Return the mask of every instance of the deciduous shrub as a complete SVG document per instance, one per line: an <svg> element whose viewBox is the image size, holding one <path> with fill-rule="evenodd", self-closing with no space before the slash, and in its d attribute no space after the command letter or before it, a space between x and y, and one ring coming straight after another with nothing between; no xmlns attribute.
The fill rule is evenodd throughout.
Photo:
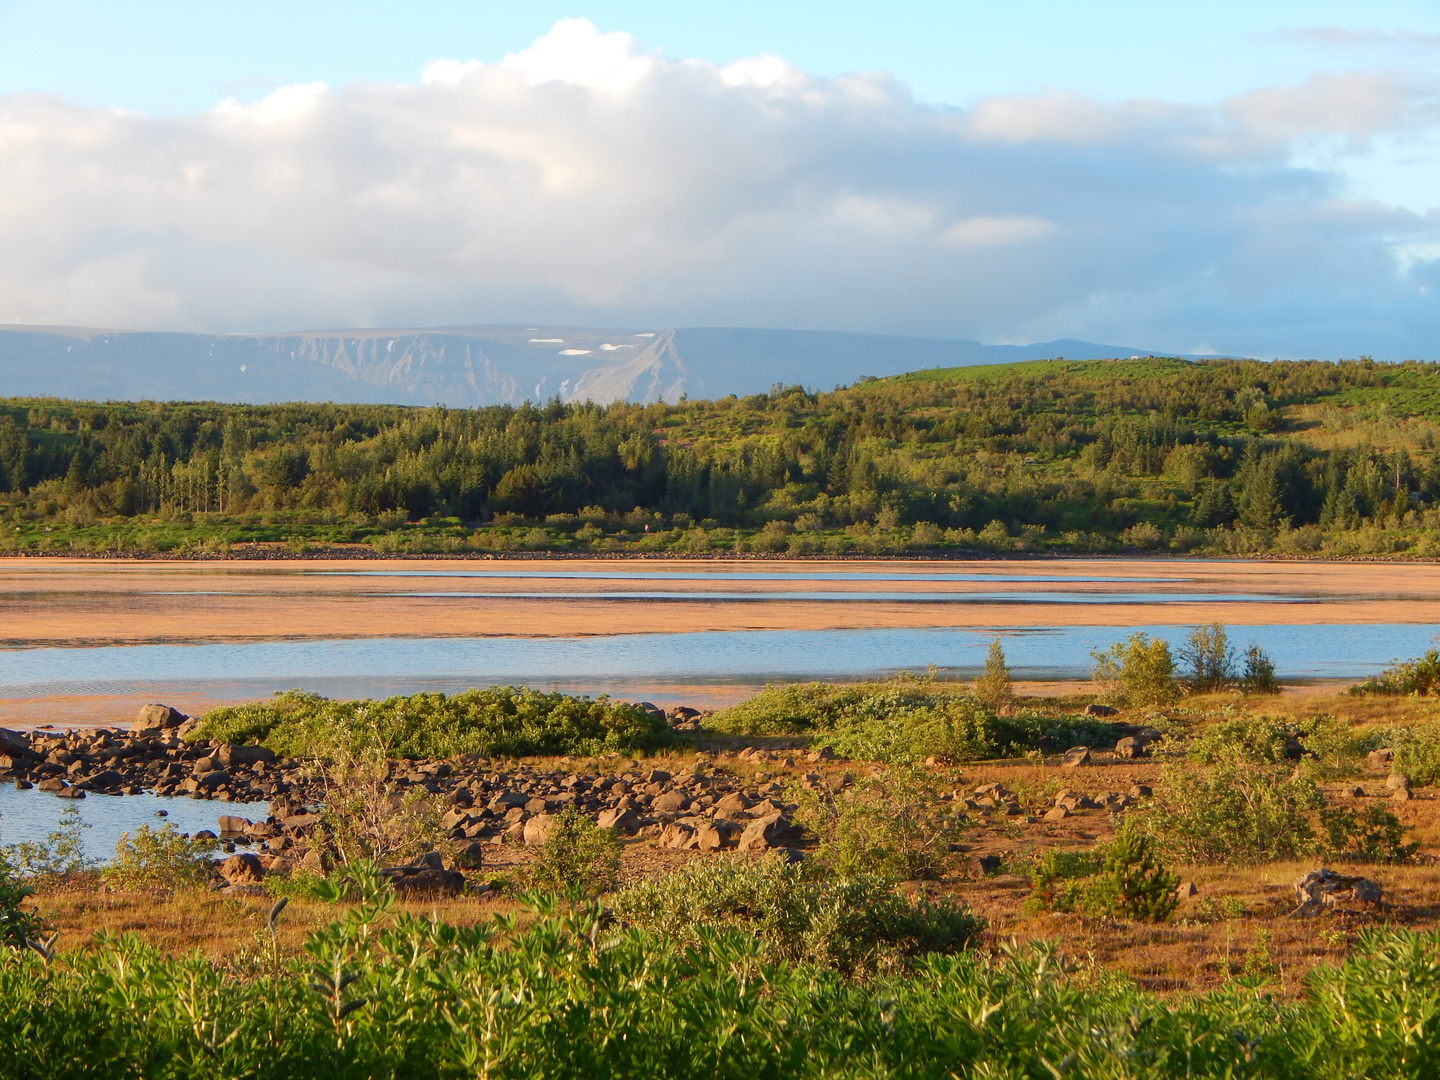
<svg viewBox="0 0 1440 1080"><path fill-rule="evenodd" d="M444 835L438 823L442 812L438 800L421 786L400 790L388 781L387 763L371 754L358 758L341 749L319 769L324 788L320 835L328 851L346 865L362 862L392 863L411 859L434 849Z"/></svg>
<svg viewBox="0 0 1440 1080"><path fill-rule="evenodd" d="M1168 871L1156 858L1151 840L1128 819L1118 829L1112 841L1088 852L1072 853L1048 848L1031 873L1032 895L1027 904L1032 910L1077 911L1090 917L1115 916L1138 921L1164 922L1178 906L1178 876Z"/></svg>
<svg viewBox="0 0 1440 1080"><path fill-rule="evenodd" d="M838 799L828 792L796 787L791 793L800 805L799 818L820 840L819 857L845 877L871 873L902 880L939 877L949 845L957 841L970 823L941 799L934 783L915 770L899 767L859 780Z"/></svg>
<svg viewBox="0 0 1440 1080"><path fill-rule="evenodd" d="M212 880L214 873L208 854L216 847L214 841L190 839L181 835L172 823L166 823L158 830L151 830L148 825L140 825L133 837L123 832L116 846L114 856L102 873L107 881L121 889L174 888L199 885Z"/></svg>
<svg viewBox="0 0 1440 1080"><path fill-rule="evenodd" d="M601 828L586 815L570 806L551 816L549 832L539 849L538 857L529 868L529 879L536 888L564 891L576 890L589 895L598 895L614 888L620 864L621 843L613 831Z"/></svg>
<svg viewBox="0 0 1440 1080"><path fill-rule="evenodd" d="M1129 706L1159 706L1172 703L1180 694L1174 675L1174 661L1167 642L1159 638L1151 638L1143 632L1136 632L1126 642L1113 644L1109 649L1092 652L1094 664L1093 678L1111 693L1117 695Z"/></svg>
<svg viewBox="0 0 1440 1080"><path fill-rule="evenodd" d="M1419 849L1419 842L1404 843L1404 838L1409 829L1392 813L1381 806L1373 805L1360 814L1348 807L1325 808L1320 810L1320 822L1325 831L1327 855L1334 857L1347 857L1361 862L1402 863L1410 861Z"/></svg>
<svg viewBox="0 0 1440 1080"><path fill-rule="evenodd" d="M1417 784L1432 784L1440 779L1440 724L1432 723L1409 725L1393 728L1378 734L1376 741L1388 746L1394 751L1393 770L1408 776Z"/></svg>
<svg viewBox="0 0 1440 1080"><path fill-rule="evenodd" d="M1014 696L1013 683L1000 640L997 638L992 640L988 650L983 672L975 683L975 694L991 711L998 711L1012 703Z"/></svg>
<svg viewBox="0 0 1440 1080"><path fill-rule="evenodd" d="M25 876L34 877L61 878L82 874L95 869L99 863L85 855L83 830L91 826L81 820L78 809L72 805L63 808L56 828L44 840L36 842L21 842L6 849L13 862Z"/></svg>
<svg viewBox="0 0 1440 1080"><path fill-rule="evenodd" d="M1432 648L1419 657L1404 661L1396 660L1379 675L1373 676L1350 688L1348 693L1356 695L1379 695L1398 696L1409 695L1428 696L1440 689L1440 649Z"/></svg>
<svg viewBox="0 0 1440 1080"><path fill-rule="evenodd" d="M833 876L822 866L811 863L786 863L771 857L756 859L738 856L692 863L683 869L633 884L614 896L612 907L619 919L658 934L682 947L699 945L706 935L725 929L738 929L758 942L763 956L770 961L813 962L853 975L900 969L924 953L951 953L963 949L983 930L984 922L954 899L908 901L896 894L887 879L869 874L850 878Z"/></svg>
<svg viewBox="0 0 1440 1080"><path fill-rule="evenodd" d="M9 861L4 851L0 851L0 945L16 948L24 948L29 940L37 939L44 930L44 924L35 909L22 906L27 899L33 895L34 888L22 880L19 870Z"/></svg>
<svg viewBox="0 0 1440 1080"><path fill-rule="evenodd" d="M1169 859L1190 863L1255 863L1303 857L1317 851L1318 841L1310 818L1323 804L1323 796L1309 776L1294 776L1290 768L1230 761L1197 772L1168 769L1154 799L1131 813Z"/></svg>
<svg viewBox="0 0 1440 1080"><path fill-rule="evenodd" d="M357 756L377 753L388 757L443 758L466 753L493 755L549 755L647 751L667 745L674 740L665 721L631 704L507 686L468 690L458 694L426 693L385 699L338 701L297 690L278 693L270 701L215 709L205 714L193 738L239 743L260 742L283 756L311 755L341 749Z"/></svg>
<svg viewBox="0 0 1440 1080"><path fill-rule="evenodd" d="M1031 711L999 718L976 697L938 687L925 680L898 679L887 682L843 685L822 683L775 685L713 717L710 724L720 730L749 735L804 735L827 743L847 757L893 763L918 762L935 755L956 762L1017 755L1034 748L1062 748L1081 743L1092 745L1114 735L1106 723L1079 716L1047 716Z"/></svg>
<svg viewBox="0 0 1440 1080"><path fill-rule="evenodd" d="M1205 626L1196 626L1178 651L1178 658L1190 667L1190 675L1187 681L1187 687L1191 693L1203 693L1223 689L1231 685L1235 678L1235 652L1229 645L1225 627L1218 622Z"/></svg>

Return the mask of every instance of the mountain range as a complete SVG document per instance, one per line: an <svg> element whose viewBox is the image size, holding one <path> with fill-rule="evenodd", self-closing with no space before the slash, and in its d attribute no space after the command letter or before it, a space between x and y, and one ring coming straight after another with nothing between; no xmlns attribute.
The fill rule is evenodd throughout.
<svg viewBox="0 0 1440 1080"><path fill-rule="evenodd" d="M679 328L645 331L552 326L487 325L431 328L304 331L271 335L174 333L14 325L0 327L0 397L52 396L88 400L204 400L257 403L300 401L475 406L550 399L647 402L762 392L779 382L826 390L867 376L883 376L921 369L1048 358L1093 359L1147 355L1150 351L1066 339L1029 345L985 345L973 341L836 332L735 328Z"/></svg>

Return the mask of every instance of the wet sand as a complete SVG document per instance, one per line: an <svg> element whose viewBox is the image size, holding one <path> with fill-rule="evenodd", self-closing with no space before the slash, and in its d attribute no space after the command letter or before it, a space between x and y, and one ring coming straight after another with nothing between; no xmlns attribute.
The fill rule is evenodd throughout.
<svg viewBox="0 0 1440 1080"><path fill-rule="evenodd" d="M705 630L1030 627L1072 625L1191 625L1219 620L1231 626L1440 622L1440 566L1414 563L1298 563L1162 560L779 562L631 561L369 561L219 562L209 563L58 559L0 559L0 646L16 647L394 637L573 636ZM916 578L902 581L734 581L358 576L355 571L461 571L634 573L881 572ZM1018 603L985 594L1057 592L1097 594L1119 591L1154 595L1154 603ZM876 593L969 594L965 602L865 600ZM1167 595L1244 594L1272 598L1276 602L1170 601ZM665 591L681 599L604 599L593 594L605 591ZM804 589L853 595L856 601L773 598ZM1024 580L926 581L932 573L968 573ZM1045 581L1052 576L1092 576L1121 579L1119 583ZM744 595L744 599L716 599L713 591Z"/></svg>

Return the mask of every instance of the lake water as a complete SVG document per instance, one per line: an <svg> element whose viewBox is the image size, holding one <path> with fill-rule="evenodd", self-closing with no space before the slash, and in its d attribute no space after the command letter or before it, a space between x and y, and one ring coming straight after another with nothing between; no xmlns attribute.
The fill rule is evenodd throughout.
<svg viewBox="0 0 1440 1080"><path fill-rule="evenodd" d="M336 697L375 697L426 690L452 691L492 683L518 683L583 692L622 692L627 684L661 681L699 686L804 679L855 679L934 667L967 677L981 669L990 639L999 636L1016 678L1063 679L1087 677L1093 652L1140 630L1179 645L1188 627L1063 626L1054 628L778 630L624 634L594 637L374 639L0 650L0 697L184 692L228 700L262 696L295 686ZM1364 625L1264 625L1231 629L1232 641L1239 648L1255 642L1269 653L1283 679L1356 679L1378 671L1395 658L1415 655L1431 646L1434 628L1426 624Z"/></svg>
<svg viewBox="0 0 1440 1080"><path fill-rule="evenodd" d="M110 856L123 833L133 836L142 825L157 830L172 822L179 832L190 834L207 829L218 834L218 815L226 814L264 821L269 809L266 803L251 804L148 795L128 796L90 795L82 800L63 799L33 790L17 791L11 784L0 785L0 845L43 842L58 826L66 808L73 807L86 827L81 830L87 856L104 860ZM166 811L166 817L155 816L160 809Z"/></svg>

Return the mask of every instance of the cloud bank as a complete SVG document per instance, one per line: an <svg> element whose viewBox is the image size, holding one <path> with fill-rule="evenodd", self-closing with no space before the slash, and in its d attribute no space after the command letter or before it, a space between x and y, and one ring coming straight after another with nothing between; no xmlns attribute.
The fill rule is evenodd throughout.
<svg viewBox="0 0 1440 1080"><path fill-rule="evenodd" d="M1437 355L1440 218L1354 197L1340 168L1301 167L1321 147L1332 162L1366 155L1376 139L1427 138L1440 122L1436 87L1404 72L1351 71L1253 92L1203 108L1152 101L1109 103L1065 93L988 98L965 109L925 107L885 73L818 78L770 55L725 65L646 54L631 38L571 19L499 64L437 60L414 85L301 85L190 117L160 118L24 94L0 98L0 322L218 331L505 321L615 325L752 325L861 330L1027 342L1065 336L1257 355Z"/></svg>

